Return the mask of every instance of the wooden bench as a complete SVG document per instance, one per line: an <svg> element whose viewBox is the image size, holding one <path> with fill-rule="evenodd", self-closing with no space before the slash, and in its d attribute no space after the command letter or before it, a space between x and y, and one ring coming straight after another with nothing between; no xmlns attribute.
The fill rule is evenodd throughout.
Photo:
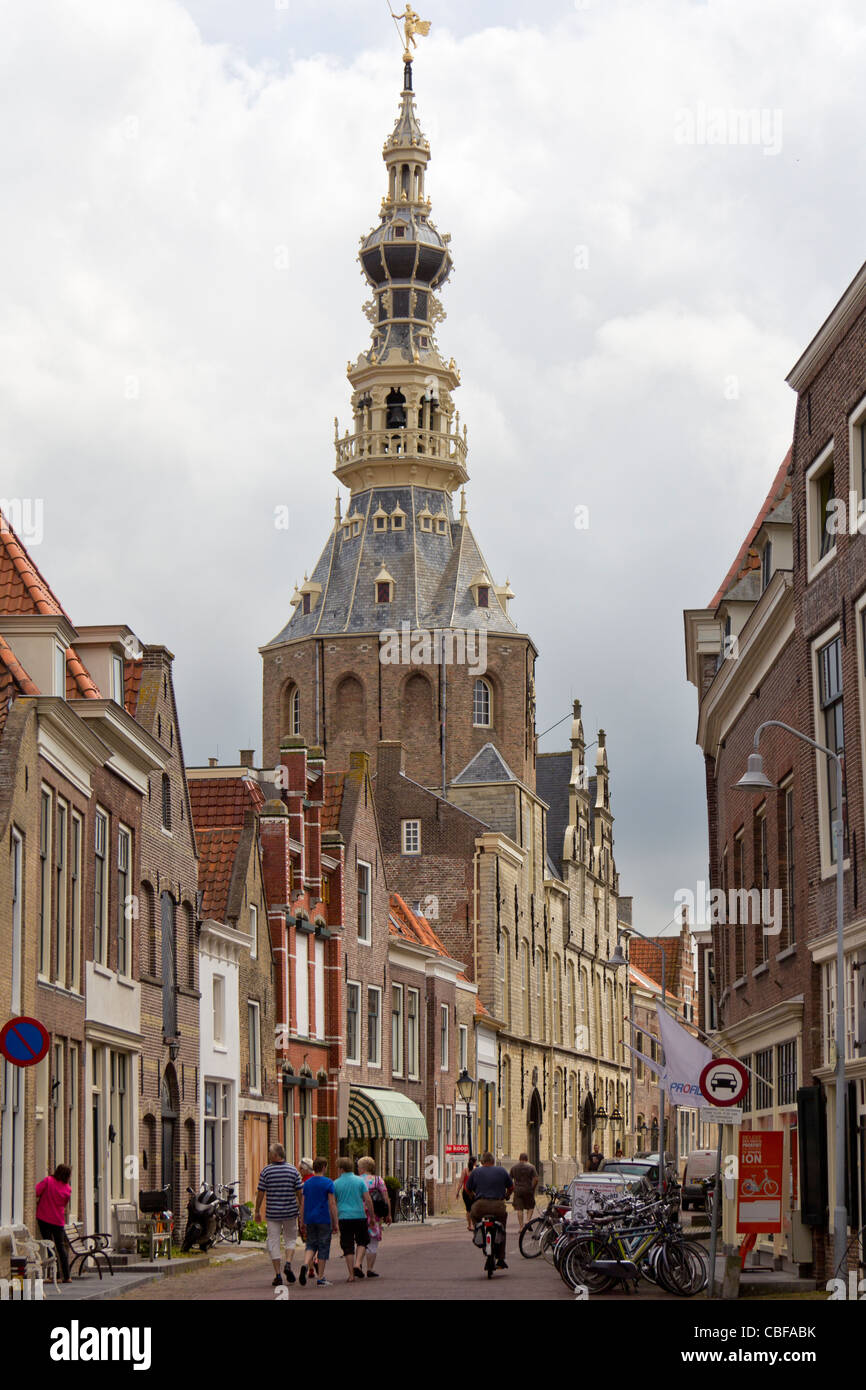
<svg viewBox="0 0 866 1390"><path fill-rule="evenodd" d="M114 1217L117 1229L117 1249L122 1250L134 1250L143 1254L153 1262L162 1247L170 1260L172 1255L171 1246L171 1228L160 1212L149 1215L140 1215L135 1203L118 1203L113 1205ZM161 1189L159 1194L164 1200L164 1194Z"/></svg>

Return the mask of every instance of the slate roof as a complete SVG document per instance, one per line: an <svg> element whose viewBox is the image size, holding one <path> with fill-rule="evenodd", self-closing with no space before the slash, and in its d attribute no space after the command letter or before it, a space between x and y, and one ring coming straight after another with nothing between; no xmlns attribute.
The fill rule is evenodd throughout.
<svg viewBox="0 0 866 1390"><path fill-rule="evenodd" d="M562 876L562 858L565 832L568 825L569 809L569 795L572 761L571 751L539 754L536 763L536 788L538 796L549 805L546 819L547 833L547 853L557 878ZM597 777L588 778L589 816L588 835L592 842L595 800L597 792Z"/></svg>
<svg viewBox="0 0 866 1390"><path fill-rule="evenodd" d="M500 782L512 782L518 780L493 744L488 741L453 780L455 785Z"/></svg>
<svg viewBox="0 0 866 1390"><path fill-rule="evenodd" d="M445 491L415 487L379 487L354 495L347 506L364 520L360 536L354 538L337 523L309 578L323 589L313 612L303 615L301 604L269 646L315 634L334 635L345 632L376 632L408 622L412 628L452 627L513 634L519 631L491 592L489 609L477 608L469 584L480 568L493 578L467 522L454 521L451 499ZM380 507L390 516L399 506L406 515L404 530L375 531L372 517ZM393 602L376 604L375 577L383 563L394 580ZM434 530L421 532L415 518L426 506L434 516ZM448 520L445 535L435 531L435 517L444 514Z"/></svg>

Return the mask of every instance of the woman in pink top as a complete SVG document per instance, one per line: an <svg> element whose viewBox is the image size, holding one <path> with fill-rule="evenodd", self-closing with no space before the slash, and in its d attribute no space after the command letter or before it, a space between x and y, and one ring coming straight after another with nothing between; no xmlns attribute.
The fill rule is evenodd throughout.
<svg viewBox="0 0 866 1390"><path fill-rule="evenodd" d="M71 1197L71 1188L69 1184L71 1169L68 1165L59 1164L52 1175L47 1176L36 1185L37 1204L36 1215L41 1234L44 1239L54 1241L62 1274L62 1282L69 1282L69 1270L64 1229L66 1222L66 1209Z"/></svg>

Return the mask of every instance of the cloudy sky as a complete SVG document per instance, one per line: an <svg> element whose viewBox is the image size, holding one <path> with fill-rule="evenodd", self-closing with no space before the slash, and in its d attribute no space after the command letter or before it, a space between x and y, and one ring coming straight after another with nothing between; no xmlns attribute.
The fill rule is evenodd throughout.
<svg viewBox="0 0 866 1390"><path fill-rule="evenodd" d="M419 115L434 152L428 186L438 227L451 233L455 267L438 341L463 371L458 405L470 431L469 516L498 583L511 578L514 616L540 648L538 730L556 723L579 695L589 727L607 729L622 892L636 895L635 925L654 933L672 917L674 891L701 878L707 856L701 755L695 746L696 698L684 675L682 608L705 604L726 571L791 440L794 400L784 377L865 257L866 186L860 178L866 33L860 0L644 0L427 2L420 12L434 24L415 65ZM379 152L397 112L402 52L384 0L1 0L0 5L0 278L0 493L44 499L44 539L32 552L76 623L126 622L144 639L173 649L187 761L261 745L258 648L286 622L293 585L322 549L333 513L333 415L348 419L345 363L368 343L357 242L375 220L385 180ZM290 506L290 529L274 529L274 507ZM540 745L566 747L567 721ZM589 529L575 529L575 507L589 508Z"/></svg>

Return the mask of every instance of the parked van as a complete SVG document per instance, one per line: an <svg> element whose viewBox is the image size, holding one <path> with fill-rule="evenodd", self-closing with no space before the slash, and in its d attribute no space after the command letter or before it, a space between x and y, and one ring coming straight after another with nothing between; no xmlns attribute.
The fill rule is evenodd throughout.
<svg viewBox="0 0 866 1390"><path fill-rule="evenodd" d="M715 1176L717 1154L715 1149L701 1149L689 1153L686 1162L682 1191L682 1209L687 1210L695 1208L706 1208L705 1191L702 1180Z"/></svg>

